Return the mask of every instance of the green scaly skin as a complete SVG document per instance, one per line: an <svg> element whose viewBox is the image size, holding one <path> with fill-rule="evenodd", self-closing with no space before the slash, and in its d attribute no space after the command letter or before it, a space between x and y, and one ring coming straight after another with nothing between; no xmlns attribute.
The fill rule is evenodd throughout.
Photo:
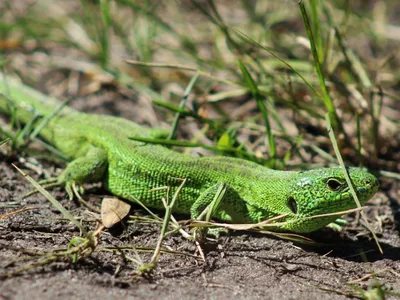
<svg viewBox="0 0 400 300"><path fill-rule="evenodd" d="M139 125L124 119L102 115L91 115L78 112L66 106L40 133L43 138L56 147L73 160L59 177L59 183L69 186L73 183L79 184L102 181L109 192L130 202L134 202L138 199L148 207L159 209L164 209L161 198L166 198L167 189L154 189L168 186L172 196L185 177L187 181L179 195L173 210L178 213L189 214L195 219L211 203L221 183L226 183L227 190L213 218L232 223L257 223L285 213L287 224L276 229L301 233L314 231L336 220L338 216L308 219L304 218L322 214L327 214L355 208L355 203L351 196L341 168L337 167L323 168L307 171L281 171L273 170L249 161L227 157L206 157L196 158L179 153L160 146L147 145L129 140L131 136L151 137L159 131L144 128ZM7 89L2 79L0 85L0 111L10 115L9 101L16 108L18 120L26 124L36 115L46 116L60 106L60 102L53 98L44 95L9 78ZM378 182L375 176L359 168L347 168L362 205L375 194L378 188ZM4 95L8 95L9 102L5 101Z"/></svg>

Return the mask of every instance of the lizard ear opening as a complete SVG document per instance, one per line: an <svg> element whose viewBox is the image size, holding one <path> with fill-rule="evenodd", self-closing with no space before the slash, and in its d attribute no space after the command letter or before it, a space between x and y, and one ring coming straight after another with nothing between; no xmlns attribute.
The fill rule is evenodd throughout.
<svg viewBox="0 0 400 300"><path fill-rule="evenodd" d="M297 203L295 199L294 198L290 196L291 197L288 197L287 201L287 205L292 212L292 213L297 214L298 209L297 207Z"/></svg>

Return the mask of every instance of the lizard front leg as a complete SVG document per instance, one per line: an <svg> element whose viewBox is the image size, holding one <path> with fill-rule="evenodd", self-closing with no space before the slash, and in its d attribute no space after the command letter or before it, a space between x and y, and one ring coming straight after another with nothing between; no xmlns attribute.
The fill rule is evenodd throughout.
<svg viewBox="0 0 400 300"><path fill-rule="evenodd" d="M209 220L209 218L215 218L226 222L241 221L239 217L243 215L247 210L246 204L244 200L240 198L236 191L229 185L223 182L218 182L207 189L201 194L193 204L190 210L191 218L198 220ZM222 233L226 233L228 230L224 228L212 228L208 230L207 234L213 235L217 237ZM204 236L204 233L200 234Z"/></svg>
<svg viewBox="0 0 400 300"><path fill-rule="evenodd" d="M62 185L63 183L70 199L73 199L74 192L76 185L82 185L83 183L96 182L101 181L104 177L108 164L106 150L92 146L91 145L85 155L77 158L70 163L57 179L57 185ZM78 198L80 196L75 193Z"/></svg>
<svg viewBox="0 0 400 300"><path fill-rule="evenodd" d="M215 215L220 203L223 199L225 195L227 186L224 182L219 182L204 190L200 195L191 207L191 218L199 220L204 218L206 212L209 216L212 217ZM208 213L211 208L212 211Z"/></svg>

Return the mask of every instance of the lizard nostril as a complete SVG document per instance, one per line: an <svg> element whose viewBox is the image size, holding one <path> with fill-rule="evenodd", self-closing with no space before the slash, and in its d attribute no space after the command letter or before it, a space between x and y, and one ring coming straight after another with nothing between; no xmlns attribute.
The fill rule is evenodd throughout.
<svg viewBox="0 0 400 300"><path fill-rule="evenodd" d="M365 182L366 186L367 185L371 184L371 180L367 179Z"/></svg>

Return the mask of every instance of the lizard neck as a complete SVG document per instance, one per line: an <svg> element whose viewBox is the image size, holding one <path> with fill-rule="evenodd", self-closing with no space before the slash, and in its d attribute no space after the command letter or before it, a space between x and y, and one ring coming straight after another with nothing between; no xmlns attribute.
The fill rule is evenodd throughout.
<svg viewBox="0 0 400 300"><path fill-rule="evenodd" d="M219 181L225 182L234 188L238 192L239 196L252 206L262 210L267 210L276 213L291 212L287 206L287 199L290 193L290 188L298 173L294 171L284 171L274 170L249 161L227 157L204 157L197 159L193 159L193 164L205 169L206 177L211 178L215 178Z"/></svg>

